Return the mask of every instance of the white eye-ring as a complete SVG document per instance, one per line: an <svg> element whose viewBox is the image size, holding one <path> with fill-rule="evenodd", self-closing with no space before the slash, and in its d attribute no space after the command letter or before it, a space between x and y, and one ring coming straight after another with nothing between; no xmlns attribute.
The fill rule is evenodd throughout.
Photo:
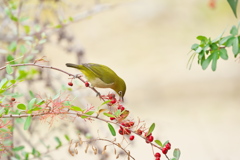
<svg viewBox="0 0 240 160"><path fill-rule="evenodd" d="M118 95L122 95L122 91L117 92L120 94Z"/></svg>

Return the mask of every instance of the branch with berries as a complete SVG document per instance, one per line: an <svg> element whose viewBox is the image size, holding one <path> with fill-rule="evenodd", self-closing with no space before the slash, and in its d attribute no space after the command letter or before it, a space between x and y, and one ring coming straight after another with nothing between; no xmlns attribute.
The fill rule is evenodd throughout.
<svg viewBox="0 0 240 160"><path fill-rule="evenodd" d="M169 160L178 160L180 157L180 149L175 149L173 153L173 158L169 158L167 154L171 147L171 143L167 140L164 144L159 140L154 140L153 132L155 128L155 122L150 127L146 127L146 123L139 120L135 121L128 118L130 111L125 108L120 100L116 99L115 94L101 95L99 92L80 76L76 76L61 69L55 67L38 64L39 62L44 60L40 59L32 63L18 64L12 65L8 64L5 66L0 68L0 70L6 69L7 73L11 73L14 67L27 66L31 66L55 70L61 72L79 80L84 83L86 87L91 88L98 95L103 102L99 108L92 107L85 109L78 106L73 105L68 97L63 99L61 98L61 94L57 95L53 99L48 99L34 98L29 101L28 105L18 102L16 98L11 98L12 104L17 106L18 114L13 114L17 112L10 109L8 109L1 104L4 109L0 113L0 118L21 118L26 117L24 125L24 129L26 130L30 127L33 117L40 117L43 119L49 119L51 123L59 116L63 116L70 115L77 117L90 121L94 119L105 122L107 124L110 131L113 136L117 136L114 125L118 127L118 134L123 136L125 139L127 136L130 141L134 141L136 135L145 140L145 142L153 148L160 150L161 152L156 152L152 148L155 160L160 160L161 153ZM12 87L16 84L5 79L5 82L1 82L0 89L3 91L5 91ZM132 155L124 147L118 146L121 149L131 158L134 159ZM118 145L119 143L109 140L104 140L103 138L99 138L96 140L103 141L107 141L114 145ZM71 82L67 82L69 86L73 86L72 80ZM107 106L104 108L105 104Z"/></svg>

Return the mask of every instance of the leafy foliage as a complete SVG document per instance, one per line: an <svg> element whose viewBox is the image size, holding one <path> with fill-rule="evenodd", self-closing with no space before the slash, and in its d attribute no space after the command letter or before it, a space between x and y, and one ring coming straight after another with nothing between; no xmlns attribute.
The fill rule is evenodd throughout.
<svg viewBox="0 0 240 160"><path fill-rule="evenodd" d="M120 128L124 134L123 138L132 134L138 134L141 138L145 140L147 135L151 135L156 127L154 122L148 129L142 121L137 122L129 120L130 111L124 108L119 100L105 99L99 95L100 99L105 101L96 109L94 106L88 107L80 107L74 104L70 99L72 89L64 84L60 79L56 78L48 71L52 69L73 77L73 75L58 68L50 66L51 62L46 60L44 49L45 44L49 43L53 32L54 34L54 40L57 34L58 39L56 43L62 48L67 51L75 50L79 62L80 60L79 49L76 50L71 43L74 38L67 33L66 26L83 18L89 17L94 13L102 10L94 7L92 9L81 16L72 17L67 15L59 14L63 11L58 1L51 2L45 1L36 1L37 5L46 6L50 8L53 13L43 17L57 16L53 18L58 20L58 24L49 20L43 20L40 15L44 14L44 7L33 7L34 3L31 4L31 8L36 8L36 14L28 14L28 1L5 1L2 5L3 12L0 16L1 24L8 24L1 28L1 41L0 56L0 60L4 60L0 67L0 84L0 159L2 153L9 159L19 160L23 159L27 160L37 158L42 159L45 155L50 156L50 152L58 149L70 142L69 153L73 155L78 153L77 149L83 142L87 144L85 152L87 153L89 145L94 141L92 136L87 127L87 129L76 126L75 130L70 132L81 133L88 140L84 141L79 136L79 140L75 143L73 152L71 149L72 140L66 130L67 126L76 119L87 121L98 120L108 125L108 128L113 137L117 135L113 124ZM39 136L39 129L37 125L33 125L33 120L36 124L35 120L46 122L51 126L57 120L62 122L64 127L55 129L59 133L64 135L65 142L59 137L47 132L44 139L38 137L32 138L34 135ZM95 140L104 140L124 151L128 157L134 159L128 151L118 142L114 140L95 138ZM50 90L51 96L41 95L33 86L40 88L38 84L43 84L47 87L44 88L45 94ZM14 142L15 138L14 135L20 135L19 143L24 144L16 146ZM162 146L161 141L157 140L153 146L160 150ZM98 148L92 145L93 154L98 154ZM43 146L39 147L31 141L37 140ZM52 144L47 143L49 139L54 139L56 143ZM63 40L67 41L68 45L60 45ZM31 139L27 138L24 133L31 134ZM62 93L64 92L70 95L63 98ZM135 133L138 129L145 134ZM146 143L154 143L152 134L152 141ZM38 64L41 62L48 65ZM56 81L60 84L51 83ZM107 151L105 146L103 152ZM62 10L59 13L57 9ZM78 78L83 82L82 78ZM107 6L102 7L107 9ZM11 29L14 28L14 33Z"/></svg>
<svg viewBox="0 0 240 160"><path fill-rule="evenodd" d="M198 64L201 65L201 66L203 70L207 69L210 64L211 64L211 68L214 72L215 71L217 67L217 63L220 58L224 60L228 60L228 53L227 48L231 48L233 53L234 57L237 57L240 52L240 44L239 39L240 41L240 37L238 34L239 27L240 25L237 26L233 25L230 31L230 35L223 37L223 32L220 36L213 40L210 38L205 37L207 36L199 36L198 35L197 40L201 41L198 43L196 43L191 46L191 50L194 51L194 52L189 59L189 68L191 68L192 63L195 57L197 56L198 60Z"/></svg>
<svg viewBox="0 0 240 160"><path fill-rule="evenodd" d="M236 18L237 18L237 8L238 0L227 0Z"/></svg>

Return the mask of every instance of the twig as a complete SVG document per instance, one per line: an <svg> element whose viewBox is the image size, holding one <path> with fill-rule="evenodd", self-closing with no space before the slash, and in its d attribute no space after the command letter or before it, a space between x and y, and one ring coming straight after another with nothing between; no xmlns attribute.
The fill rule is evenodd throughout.
<svg viewBox="0 0 240 160"><path fill-rule="evenodd" d="M128 151L127 153L127 149L126 151L119 143L115 143L115 142L110 140L101 138L97 138L97 139L90 140L90 142L99 140L104 141L105 141L109 142L118 147L122 150L130 157L134 160L136 159L132 156L131 155ZM84 141L83 140L83 142L84 142Z"/></svg>
<svg viewBox="0 0 240 160"><path fill-rule="evenodd" d="M55 67L49 66L44 65L36 64L36 62L32 63L16 64L10 66L12 67L27 66L33 66L42 68L46 68L56 70L66 74L70 76L74 77L76 76L72 74L61 69ZM88 87L91 88L95 93L96 91L97 97L98 95L100 99L104 101L105 101L102 97L100 93L93 87ZM86 81L80 76L76 77L85 84ZM6 66L2 66L4 67L0 67L0 70L2 70L6 68Z"/></svg>

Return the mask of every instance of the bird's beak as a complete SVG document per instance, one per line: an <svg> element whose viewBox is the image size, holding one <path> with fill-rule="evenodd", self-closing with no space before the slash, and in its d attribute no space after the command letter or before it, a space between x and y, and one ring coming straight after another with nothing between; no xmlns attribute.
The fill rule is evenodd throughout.
<svg viewBox="0 0 240 160"><path fill-rule="evenodd" d="M122 102L124 102L124 98L122 96L121 98Z"/></svg>

